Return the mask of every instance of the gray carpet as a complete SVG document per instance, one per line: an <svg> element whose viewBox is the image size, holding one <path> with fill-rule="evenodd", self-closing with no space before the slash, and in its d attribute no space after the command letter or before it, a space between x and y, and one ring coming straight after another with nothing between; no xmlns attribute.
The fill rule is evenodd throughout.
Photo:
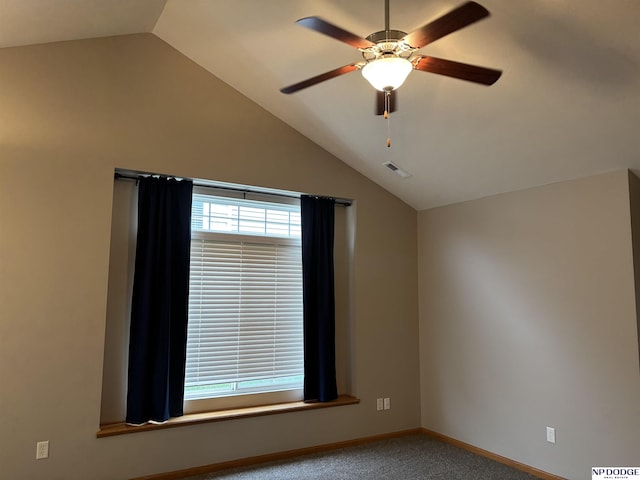
<svg viewBox="0 0 640 480"><path fill-rule="evenodd" d="M285 460L190 477L187 480L212 480L216 479L229 480L321 480L458 480L531 480L538 477L516 470L494 461L442 442L426 435L414 434L316 454L301 456Z"/></svg>

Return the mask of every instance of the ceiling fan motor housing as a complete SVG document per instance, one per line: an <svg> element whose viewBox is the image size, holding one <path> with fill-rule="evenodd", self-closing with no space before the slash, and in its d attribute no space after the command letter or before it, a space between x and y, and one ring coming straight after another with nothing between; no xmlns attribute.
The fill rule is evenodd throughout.
<svg viewBox="0 0 640 480"><path fill-rule="evenodd" d="M408 34L406 32L395 30L382 30L369 35L366 39L376 44L370 47L360 49L364 58L367 62L384 57L394 56L402 58L409 58L415 50L400 40Z"/></svg>
<svg viewBox="0 0 640 480"><path fill-rule="evenodd" d="M374 43L380 42L384 40L391 40L398 41L407 35L407 33L402 31L396 30L383 30L370 34L366 39Z"/></svg>

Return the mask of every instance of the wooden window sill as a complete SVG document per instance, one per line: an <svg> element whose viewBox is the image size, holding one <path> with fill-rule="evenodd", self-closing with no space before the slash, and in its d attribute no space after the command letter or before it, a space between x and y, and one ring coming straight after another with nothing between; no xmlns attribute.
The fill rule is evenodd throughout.
<svg viewBox="0 0 640 480"><path fill-rule="evenodd" d="M302 401L278 404L200 413L187 414L180 417L172 418L161 424L147 424L139 426L133 426L122 423L109 424L101 425L99 430L96 434L98 438L110 436L142 432L205 423L241 418L245 418L291 412L358 404L360 400L355 397L347 395L340 395L336 400L329 402L318 402L306 403Z"/></svg>

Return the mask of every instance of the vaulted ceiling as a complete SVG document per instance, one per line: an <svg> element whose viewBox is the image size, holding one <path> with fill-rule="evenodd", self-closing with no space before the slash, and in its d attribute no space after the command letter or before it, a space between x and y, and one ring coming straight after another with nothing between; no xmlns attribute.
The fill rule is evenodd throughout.
<svg viewBox="0 0 640 480"><path fill-rule="evenodd" d="M636 0L478 0L491 12L491 16L422 48L419 53L498 69L505 72L495 85L488 87L415 70L399 90L398 111L391 115L390 125L374 113L375 90L356 71L290 95L281 94L279 88L362 59L360 53L348 45L295 24L297 19L315 14L361 37L384 28L384 0L0 0L0 47L132 33L151 32L357 170L418 210L622 168L640 169L640 2ZM390 28L410 32L461 4L463 0L390 0ZM390 160L412 175L403 179L382 165ZM392 146L385 145L390 127Z"/></svg>

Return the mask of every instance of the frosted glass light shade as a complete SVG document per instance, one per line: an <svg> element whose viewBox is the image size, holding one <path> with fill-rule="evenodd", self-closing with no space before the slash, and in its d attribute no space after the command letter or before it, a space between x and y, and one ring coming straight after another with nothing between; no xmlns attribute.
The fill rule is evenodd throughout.
<svg viewBox="0 0 640 480"><path fill-rule="evenodd" d="M372 61L366 64L362 69L362 74L364 78L368 80L371 85L378 90L382 91L391 89L394 90L401 86L413 68L411 63L406 59L398 57L384 57Z"/></svg>

